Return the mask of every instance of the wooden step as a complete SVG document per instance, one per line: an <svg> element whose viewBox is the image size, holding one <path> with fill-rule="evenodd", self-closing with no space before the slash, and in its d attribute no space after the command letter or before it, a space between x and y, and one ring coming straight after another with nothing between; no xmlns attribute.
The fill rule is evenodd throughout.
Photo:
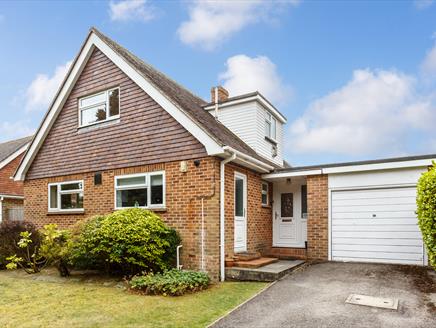
<svg viewBox="0 0 436 328"><path fill-rule="evenodd" d="M278 261L278 258L266 257L259 257L261 258L254 259L247 261L235 261L233 265L234 267L247 268L257 268L273 263Z"/></svg>
<svg viewBox="0 0 436 328"><path fill-rule="evenodd" d="M235 253L233 257L234 261L248 261L257 259L261 258L261 254L258 252L242 252L240 253Z"/></svg>

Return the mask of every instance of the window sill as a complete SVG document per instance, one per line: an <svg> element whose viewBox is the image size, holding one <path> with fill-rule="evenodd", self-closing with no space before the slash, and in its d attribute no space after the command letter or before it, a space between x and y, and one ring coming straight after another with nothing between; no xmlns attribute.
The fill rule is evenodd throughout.
<svg viewBox="0 0 436 328"><path fill-rule="evenodd" d="M59 210L55 211L49 211L48 210L47 215L72 215L83 214L86 212L83 210L76 210L66 211Z"/></svg>
<svg viewBox="0 0 436 328"><path fill-rule="evenodd" d="M118 124L120 121L120 117L118 116L101 122L96 122L96 123L80 127L77 129L79 133L83 133L87 132L91 130L102 128L116 124Z"/></svg>
<svg viewBox="0 0 436 328"><path fill-rule="evenodd" d="M167 210L167 208L165 207L153 207L149 208L143 207L136 207L138 208L148 210L154 212L166 212ZM123 208L116 208L113 210L117 211L122 210L136 208L134 207L125 207Z"/></svg>
<svg viewBox="0 0 436 328"><path fill-rule="evenodd" d="M278 145L277 141L276 141L273 139L267 136L265 136L265 140L272 144L276 146Z"/></svg>
<svg viewBox="0 0 436 328"><path fill-rule="evenodd" d="M271 205L268 205L262 204L262 208L270 209L271 207Z"/></svg>

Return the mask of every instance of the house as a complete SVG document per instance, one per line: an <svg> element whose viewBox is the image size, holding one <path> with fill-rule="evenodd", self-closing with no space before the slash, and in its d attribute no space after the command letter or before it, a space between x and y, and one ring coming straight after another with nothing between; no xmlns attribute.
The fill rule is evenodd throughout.
<svg viewBox="0 0 436 328"><path fill-rule="evenodd" d="M225 260L240 254L250 253L315 260L335 260L426 264L425 254L414 211L415 186L420 173L426 170L436 155L407 158L303 167L289 167L283 159L285 117L259 92L242 95L231 95L222 87L212 87L210 102L199 98L92 27L15 174L15 180L24 182L25 216L40 226L51 222L65 228L83 218L124 208L140 206L158 212L167 223L179 231L183 240L182 262L185 267L208 271L213 279L225 278Z"/></svg>
<svg viewBox="0 0 436 328"><path fill-rule="evenodd" d="M7 220L19 220L23 218L23 202L24 196L23 187L23 183L18 181L13 181L13 176L32 137L28 137L6 142L0 144L0 222Z"/></svg>

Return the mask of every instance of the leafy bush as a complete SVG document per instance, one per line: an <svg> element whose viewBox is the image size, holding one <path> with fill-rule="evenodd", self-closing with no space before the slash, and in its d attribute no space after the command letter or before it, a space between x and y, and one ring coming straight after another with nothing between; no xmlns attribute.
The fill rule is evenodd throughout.
<svg viewBox="0 0 436 328"><path fill-rule="evenodd" d="M162 273L154 274L150 274L143 276L136 276L131 279L129 283L132 289L151 295L164 295L179 296L189 292L196 292L207 288L210 283L210 279L207 273L191 271L183 271L175 269Z"/></svg>
<svg viewBox="0 0 436 328"><path fill-rule="evenodd" d="M69 253L69 248L70 232L67 230L59 230L56 224L47 224L41 232L42 240L40 248L38 252L38 256L44 259L48 265L55 265L62 277L69 276L69 270L67 265L68 261Z"/></svg>
<svg viewBox="0 0 436 328"><path fill-rule="evenodd" d="M39 232L40 241L40 245L34 245L31 232L27 231L20 232L20 239L16 244L18 250L22 250L23 256L19 256L15 253L5 259L9 262L6 266L7 269L13 270L19 267L29 274L40 272L46 265L55 265L58 269L61 276L69 276L69 271L67 265L69 232L65 230L59 230L56 224L48 224Z"/></svg>
<svg viewBox="0 0 436 328"><path fill-rule="evenodd" d="M421 230L426 247L429 259L431 265L436 269L436 165L434 162L432 167L429 171L422 174L419 180L417 188L417 206L418 224Z"/></svg>
<svg viewBox="0 0 436 328"><path fill-rule="evenodd" d="M181 241L176 232L166 226L160 217L154 213L143 209L136 208L117 211L106 216L98 216L79 224L77 231L73 234L71 254L71 260L74 265L93 266L112 273L133 274L143 271L158 272L169 268L171 263L174 259L176 246Z"/></svg>
<svg viewBox="0 0 436 328"><path fill-rule="evenodd" d="M4 221L0 223L0 269L5 269L8 261L5 259L15 254L18 257L22 257L26 255L26 250L18 247L17 244L21 238L20 233L26 231L32 234L30 237L32 241L31 252L34 252L34 248L39 246L40 242L40 236L36 228L32 223L24 221Z"/></svg>

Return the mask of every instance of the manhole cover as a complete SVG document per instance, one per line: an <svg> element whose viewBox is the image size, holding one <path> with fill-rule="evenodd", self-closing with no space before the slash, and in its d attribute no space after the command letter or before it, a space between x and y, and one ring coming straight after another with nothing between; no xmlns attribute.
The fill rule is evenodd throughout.
<svg viewBox="0 0 436 328"><path fill-rule="evenodd" d="M352 294L346 299L345 303L360 305L366 306L382 308L396 310L398 309L398 303L399 303L398 299L385 298L368 296L364 295Z"/></svg>

